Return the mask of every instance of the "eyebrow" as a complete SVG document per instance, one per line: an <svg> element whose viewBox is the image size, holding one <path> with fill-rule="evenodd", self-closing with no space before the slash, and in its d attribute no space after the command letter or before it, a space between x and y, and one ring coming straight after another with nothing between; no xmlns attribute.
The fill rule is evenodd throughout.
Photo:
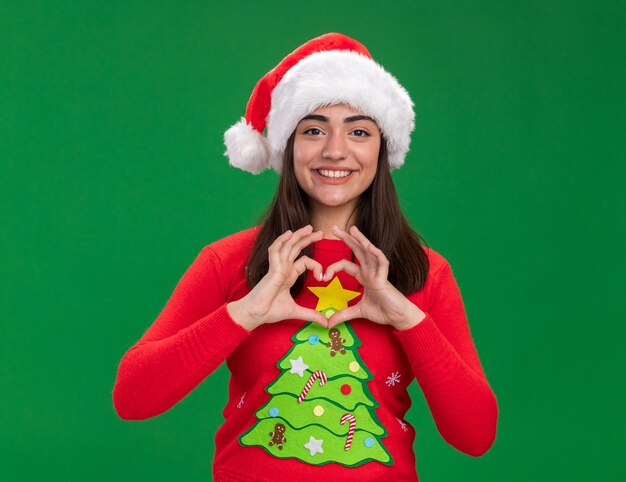
<svg viewBox="0 0 626 482"><path fill-rule="evenodd" d="M344 123L349 123L363 120L375 122L371 117L363 115L356 115L354 116L349 116L344 119ZM329 118L326 116L314 114L311 114L304 117L301 121L308 120L316 120L322 122L329 122Z"/></svg>

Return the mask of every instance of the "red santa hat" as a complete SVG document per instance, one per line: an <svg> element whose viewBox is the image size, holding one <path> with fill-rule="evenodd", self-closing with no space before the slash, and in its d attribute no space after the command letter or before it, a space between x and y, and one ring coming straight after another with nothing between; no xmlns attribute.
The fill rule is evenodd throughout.
<svg viewBox="0 0 626 482"><path fill-rule="evenodd" d="M414 126L413 104L407 92L395 78L374 61L365 46L350 37L336 33L330 33L310 40L285 57L278 65L258 81L248 102L245 116L225 132L226 155L231 165L256 174L271 166L280 173L287 142L300 120L319 107L344 103L365 113L376 121L387 143L390 169L398 168L402 165L410 143L410 136ZM268 137L263 135L265 129Z"/></svg>

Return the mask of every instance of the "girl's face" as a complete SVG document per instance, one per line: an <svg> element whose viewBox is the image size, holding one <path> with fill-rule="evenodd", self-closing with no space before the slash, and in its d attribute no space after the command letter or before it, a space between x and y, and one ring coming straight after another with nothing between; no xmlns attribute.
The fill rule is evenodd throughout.
<svg viewBox="0 0 626 482"><path fill-rule="evenodd" d="M294 142L294 166L295 176L299 185L308 196L313 210L330 207L355 208L359 197L370 185L375 177L381 140L380 130L374 120L348 105L338 104L317 109L300 121L296 128Z"/></svg>

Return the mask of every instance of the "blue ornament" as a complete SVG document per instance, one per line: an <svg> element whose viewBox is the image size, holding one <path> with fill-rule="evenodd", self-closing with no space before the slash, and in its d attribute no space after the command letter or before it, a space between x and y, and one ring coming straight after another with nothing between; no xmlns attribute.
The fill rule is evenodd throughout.
<svg viewBox="0 0 626 482"><path fill-rule="evenodd" d="M279 414L279 409L275 407L271 407L269 411L270 416L275 417L277 417Z"/></svg>
<svg viewBox="0 0 626 482"><path fill-rule="evenodd" d="M374 439L370 437L368 437L364 439L364 442L363 442L366 447L369 448L373 447L375 443Z"/></svg>
<svg viewBox="0 0 626 482"><path fill-rule="evenodd" d="M318 343L319 341L319 336L315 335L310 335L308 339L308 342L312 345L314 345Z"/></svg>

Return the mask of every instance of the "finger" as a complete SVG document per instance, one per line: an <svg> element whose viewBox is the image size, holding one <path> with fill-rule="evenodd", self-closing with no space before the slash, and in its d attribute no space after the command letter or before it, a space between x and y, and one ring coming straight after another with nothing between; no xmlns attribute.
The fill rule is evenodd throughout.
<svg viewBox="0 0 626 482"><path fill-rule="evenodd" d="M301 228L294 232L292 237L285 243L283 245L280 251L280 258L293 264L293 260L297 258L302 248L298 249L295 255L292 258L292 254L295 250L297 245L302 245L300 244L304 242L303 247L308 244L306 240L311 234L313 230L313 226L309 224Z"/></svg>
<svg viewBox="0 0 626 482"><path fill-rule="evenodd" d="M307 321L311 321L319 324L325 327L328 327L328 320L322 313L312 309L307 308L297 305L294 311L294 319L297 319Z"/></svg>
<svg viewBox="0 0 626 482"><path fill-rule="evenodd" d="M379 260L370 250L370 247L374 246L372 242L360 231L356 225L353 225L349 230L351 236L359 243L363 250L368 261L368 264L371 263L377 264Z"/></svg>
<svg viewBox="0 0 626 482"><path fill-rule="evenodd" d="M363 318L362 313L360 307L360 303L347 308L341 310L335 313L329 318L328 323L328 327L331 328L343 322L359 318Z"/></svg>
<svg viewBox="0 0 626 482"><path fill-rule="evenodd" d="M360 245L358 241L348 233L334 224L330 231L342 240L350 247L361 264L367 264L366 253Z"/></svg>
<svg viewBox="0 0 626 482"><path fill-rule="evenodd" d="M349 234L356 240L360 243L364 251L367 251L369 246L372 245L371 241L358 229L356 225L353 225L349 230Z"/></svg>
<svg viewBox="0 0 626 482"><path fill-rule="evenodd" d="M293 231L289 230L277 237L268 249L268 260L270 264L279 262L280 250L284 243L288 241L293 235Z"/></svg>
<svg viewBox="0 0 626 482"><path fill-rule="evenodd" d="M280 249L280 247L292 237L294 233L290 230L287 230L287 231L278 236L270 246L270 248L275 249Z"/></svg>
<svg viewBox="0 0 626 482"><path fill-rule="evenodd" d="M292 249L293 245L306 236L310 234L313 228L310 224L297 230L293 234L293 236L282 245L280 251L280 258L284 260L288 259Z"/></svg>
<svg viewBox="0 0 626 482"><path fill-rule="evenodd" d="M288 259L292 263L299 255L304 248L314 242L316 242L322 239L324 235L323 231L317 231L311 233L297 241L293 243Z"/></svg>
<svg viewBox="0 0 626 482"><path fill-rule="evenodd" d="M368 238L359 230L357 226L351 226L350 231L351 235L360 242L366 251L371 263L376 266L376 275L382 277L387 278L388 274L389 262L383 251L370 242Z"/></svg>
<svg viewBox="0 0 626 482"><path fill-rule="evenodd" d="M330 281L334 276L338 272L343 271L358 279L359 281L360 275L360 268L357 264L345 259L336 262L327 267L326 271L323 277L323 281Z"/></svg>
<svg viewBox="0 0 626 482"><path fill-rule="evenodd" d="M377 275L386 279L387 279L389 270L389 261L386 257L383 251L371 244L367 250L376 258L378 264L378 268Z"/></svg>
<svg viewBox="0 0 626 482"><path fill-rule="evenodd" d="M301 256L293 265L293 266L298 276L299 276L307 270L312 271L315 277L318 281L322 281L322 273L323 269L320 263L312 259L307 256Z"/></svg>

